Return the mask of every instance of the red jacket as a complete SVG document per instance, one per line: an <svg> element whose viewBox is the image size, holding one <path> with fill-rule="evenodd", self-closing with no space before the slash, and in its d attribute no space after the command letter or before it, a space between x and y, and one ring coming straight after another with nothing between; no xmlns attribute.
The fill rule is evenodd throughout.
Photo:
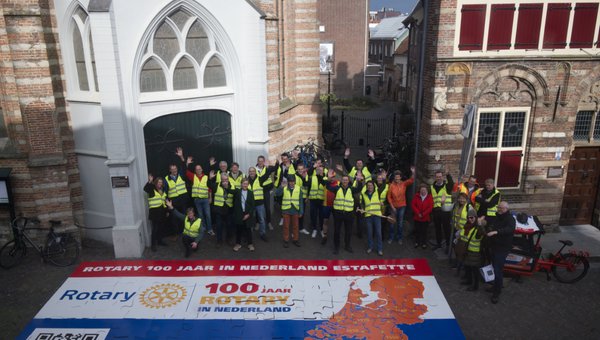
<svg viewBox="0 0 600 340"><path fill-rule="evenodd" d="M431 194L428 194L425 198L425 200L422 200L420 194L416 193L412 200L411 205L411 209L412 207L414 221L421 222L430 222L430 215L433 209L433 198ZM418 216L421 215L421 217Z"/></svg>

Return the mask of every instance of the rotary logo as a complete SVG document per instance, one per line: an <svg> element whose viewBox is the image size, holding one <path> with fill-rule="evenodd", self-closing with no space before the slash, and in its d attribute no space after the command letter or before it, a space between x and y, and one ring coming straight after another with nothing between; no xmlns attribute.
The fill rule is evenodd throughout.
<svg viewBox="0 0 600 340"><path fill-rule="evenodd" d="M171 307L182 301L187 295L187 291L183 286L176 284L157 284L147 289L140 294L139 301L145 306L151 308L162 308Z"/></svg>

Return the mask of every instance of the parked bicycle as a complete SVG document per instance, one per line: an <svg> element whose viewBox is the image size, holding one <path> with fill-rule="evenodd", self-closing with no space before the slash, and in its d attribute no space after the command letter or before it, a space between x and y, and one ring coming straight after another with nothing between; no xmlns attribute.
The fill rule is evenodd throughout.
<svg viewBox="0 0 600 340"><path fill-rule="evenodd" d="M11 224L14 235L14 239L5 244L0 250L0 266L7 269L16 266L26 254L28 248L27 243L32 249L36 250L44 261L48 261L57 266L68 266L74 264L80 256L80 247L78 242L74 235L70 233L59 233L54 230L61 225L61 221L49 220L50 225L45 244L37 246L27 233L28 230L45 230L45 228L35 227L26 228L29 222L39 225L39 221L20 216L13 220Z"/></svg>
<svg viewBox="0 0 600 340"><path fill-rule="evenodd" d="M518 275L519 276L531 276L535 272L541 271L545 272L548 280L550 280L550 271L553 275L559 282L566 283L574 283L582 279L587 273L589 269L588 253L584 251L579 251L571 250L567 253L563 253L563 249L568 246L572 246L573 242L569 240L559 240L563 245L558 251L549 254L538 259L525 257L523 263L509 264L505 264L504 268L504 272ZM542 251L538 244L536 247L538 254Z"/></svg>

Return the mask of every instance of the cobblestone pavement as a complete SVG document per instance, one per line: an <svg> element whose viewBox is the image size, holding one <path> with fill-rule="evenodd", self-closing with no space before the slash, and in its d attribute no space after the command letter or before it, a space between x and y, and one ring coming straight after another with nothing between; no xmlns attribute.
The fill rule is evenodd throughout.
<svg viewBox="0 0 600 340"><path fill-rule="evenodd" d="M600 339L600 263L593 263L587 276L581 281L573 285L560 283L554 280L548 281L543 273L538 273L520 283L506 279L505 288L497 305L490 304L490 294L481 289L476 292L467 292L445 259L440 260L432 250L414 249L410 238L402 245L384 243L384 258L426 258L459 324L467 339ZM0 293L2 305L0 309L0 339L14 339L69 275L75 267L61 268L41 263L36 254L30 252L24 262L10 270L0 270ZM265 242L255 237L256 252L251 253L245 248L236 253L228 246L217 248L211 236L202 241L200 250L192 255L191 259L374 259L381 258L375 254L365 254L366 240L353 236L354 253L343 252L333 256L331 239L326 246L320 246L320 239L301 234L301 247L282 248L281 227L276 226L274 231L269 232L269 241ZM88 241L84 243L81 261L107 260L114 259L112 247ZM168 246L159 248L158 252L145 251L144 259L181 259L183 254L180 243L167 238Z"/></svg>

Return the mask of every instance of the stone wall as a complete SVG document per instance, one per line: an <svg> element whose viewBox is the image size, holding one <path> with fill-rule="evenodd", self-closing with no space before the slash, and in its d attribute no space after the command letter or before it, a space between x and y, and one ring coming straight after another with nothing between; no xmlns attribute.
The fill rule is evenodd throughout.
<svg viewBox="0 0 600 340"><path fill-rule="evenodd" d="M43 226L48 226L47 220L57 219L68 225L73 223L74 217L82 213L82 197L72 132L64 92L64 74L61 65L54 12L51 1L13 1L1 0L0 5L0 79L0 97L2 108L0 119L4 119L7 137L3 139L0 154L0 167L12 167L11 180L16 212L29 217L36 217L41 220ZM0 238L9 236L9 215L6 207L0 210Z"/></svg>

